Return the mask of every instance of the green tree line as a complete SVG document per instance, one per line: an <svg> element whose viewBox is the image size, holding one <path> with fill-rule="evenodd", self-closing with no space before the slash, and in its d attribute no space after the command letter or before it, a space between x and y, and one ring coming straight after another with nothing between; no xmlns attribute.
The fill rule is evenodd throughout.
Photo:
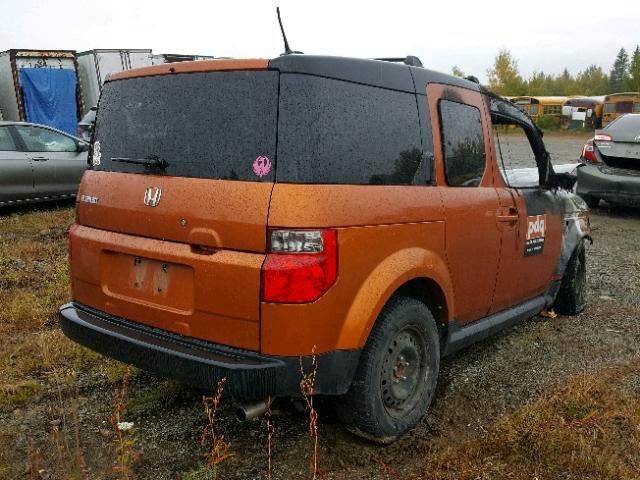
<svg viewBox="0 0 640 480"><path fill-rule="evenodd" d="M560 75L547 74L542 71L536 71L528 78L524 78L518 69L518 60L506 49L501 50L496 56L492 67L487 72L490 89L499 94L507 96L525 95L538 96L557 95L561 96L576 95L585 95L589 96L628 91L640 92L640 46L636 46L634 51L630 56L623 47L617 55L611 70L607 73L599 66L592 64L574 76L565 68ZM451 73L464 78L464 73L455 65Z"/></svg>

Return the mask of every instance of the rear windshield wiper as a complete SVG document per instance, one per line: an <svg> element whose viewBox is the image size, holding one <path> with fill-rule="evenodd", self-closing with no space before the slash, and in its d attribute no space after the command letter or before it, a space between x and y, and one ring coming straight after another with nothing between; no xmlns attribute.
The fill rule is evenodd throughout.
<svg viewBox="0 0 640 480"><path fill-rule="evenodd" d="M156 155L150 155L146 158L139 158L117 157L112 157L110 160L113 162L136 164L144 165L146 167L151 167L163 169L166 169L169 164L167 161L161 158Z"/></svg>

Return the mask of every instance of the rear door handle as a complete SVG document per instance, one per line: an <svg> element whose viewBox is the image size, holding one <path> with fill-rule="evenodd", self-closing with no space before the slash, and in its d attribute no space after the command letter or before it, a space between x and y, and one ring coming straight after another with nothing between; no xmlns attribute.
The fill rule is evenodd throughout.
<svg viewBox="0 0 640 480"><path fill-rule="evenodd" d="M32 160L37 161L47 161L50 159L46 157L32 157Z"/></svg>

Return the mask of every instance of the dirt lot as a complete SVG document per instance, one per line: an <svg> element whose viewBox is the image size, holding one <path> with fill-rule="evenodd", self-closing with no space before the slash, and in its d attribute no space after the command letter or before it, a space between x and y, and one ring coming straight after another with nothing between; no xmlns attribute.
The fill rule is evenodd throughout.
<svg viewBox="0 0 640 480"><path fill-rule="evenodd" d="M438 392L429 414L415 430L388 447L377 446L352 436L337 423L328 400L319 398L319 477L341 479L435 478L458 479L533 479L640 478L640 307L640 210L620 209L610 210L605 206L592 213L594 245L587 247L590 300L587 310L576 317L533 318L503 334L443 360ZM0 361L0 478L127 478L127 473L115 473L118 443L108 420L127 367L75 346L58 331L54 308L68 298L65 230L73 220L73 208L68 204L0 211ZM124 460L132 466L132 478L148 479L203 478L246 479L267 477L266 425L263 419L243 424L235 422L231 403L223 396L217 429L231 445L232 456L213 469L192 474L205 464L205 450L199 442L206 418L202 408L202 393L136 370L129 378L128 396L120 419L135 423L133 433L126 434L134 456ZM273 405L273 479L310 478L311 441L307 424L308 416L298 403L282 398ZM579 151L583 138L547 138L550 150L565 155Z"/></svg>

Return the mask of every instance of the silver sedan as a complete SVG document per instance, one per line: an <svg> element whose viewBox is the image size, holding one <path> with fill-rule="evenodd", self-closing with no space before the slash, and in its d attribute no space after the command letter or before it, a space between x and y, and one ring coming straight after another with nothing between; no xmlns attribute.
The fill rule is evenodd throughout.
<svg viewBox="0 0 640 480"><path fill-rule="evenodd" d="M76 195L81 177L88 166L87 161L88 144L83 141L58 130L46 126L21 122L0 121L0 206L23 203L70 198Z"/></svg>
<svg viewBox="0 0 640 480"><path fill-rule="evenodd" d="M612 204L640 205L640 114L626 114L609 123L604 129L595 131L594 139L588 141L583 148L581 160L584 164L578 171L577 193L581 196L590 207L597 207L601 198Z"/></svg>

